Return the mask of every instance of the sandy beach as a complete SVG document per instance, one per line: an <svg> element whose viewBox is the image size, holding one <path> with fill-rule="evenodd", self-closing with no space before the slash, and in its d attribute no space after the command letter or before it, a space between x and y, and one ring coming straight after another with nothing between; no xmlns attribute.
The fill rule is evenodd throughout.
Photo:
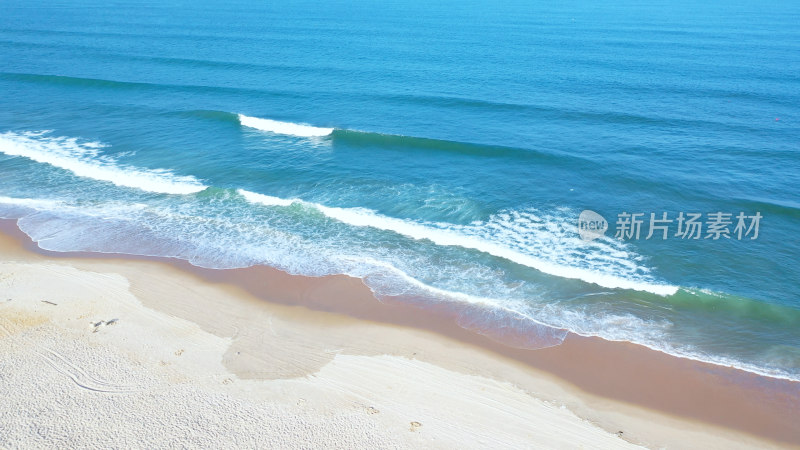
<svg viewBox="0 0 800 450"><path fill-rule="evenodd" d="M800 429L797 425L800 391L796 383L761 377L734 370L671 357L638 346L570 335L563 345L539 350L519 350L455 325L445 310L423 310L402 301L379 302L359 280L346 277L302 278L264 267L224 271L202 270L177 261L84 254L53 254L39 250L6 220L0 238L0 356L0 448L62 447L142 447L401 448L412 447L451 448L789 448L800 444Z"/></svg>
<svg viewBox="0 0 800 450"><path fill-rule="evenodd" d="M800 164L800 1L673 2L391 1L194 1L188 2L3 0L0 13L0 449L384 449L800 449L800 207L797 180Z"/></svg>

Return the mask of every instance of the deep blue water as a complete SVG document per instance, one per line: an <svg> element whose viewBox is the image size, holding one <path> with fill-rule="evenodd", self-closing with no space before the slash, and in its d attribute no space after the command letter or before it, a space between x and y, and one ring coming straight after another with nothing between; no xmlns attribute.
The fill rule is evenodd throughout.
<svg viewBox="0 0 800 450"><path fill-rule="evenodd" d="M472 305L463 323L502 329L504 316L522 317L530 327L530 346L553 344L562 335L547 326L647 345L677 354L800 380L800 199L800 5L795 2L612 2L437 2L288 2L272 6L256 2L53 2L5 0L0 13L0 216L20 219L20 227L46 249L117 252L181 257L203 267L240 267L263 263L307 276L340 273L363 277L378 295L400 295ZM667 239L646 239L651 212L674 220L682 213L731 213L730 238L682 240L673 221ZM579 238L576 225L582 209L599 212L611 225L604 238L587 243ZM615 240L619 213L644 213L641 239ZM735 237L737 214L761 215L758 239Z"/></svg>

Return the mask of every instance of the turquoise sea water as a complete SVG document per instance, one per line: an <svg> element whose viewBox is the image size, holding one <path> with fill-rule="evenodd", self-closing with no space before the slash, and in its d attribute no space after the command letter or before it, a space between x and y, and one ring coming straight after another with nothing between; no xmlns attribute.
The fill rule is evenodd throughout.
<svg viewBox="0 0 800 450"><path fill-rule="evenodd" d="M530 347L555 344L565 335L559 329L639 343L670 353L800 380L800 188L800 4L793 2L610 2L425 2L287 2L281 6L254 2L53 2L6 0L0 6L0 216L13 219L44 248L59 251L81 250L180 257L202 267L225 268L265 264L307 276L340 273L362 277L379 296L401 295L466 306L463 324L502 333L510 316L527 327ZM645 239L650 213L676 219L679 213L731 213L733 233L737 214L762 215L758 238L680 239L674 222L667 239ZM605 237L588 243L578 238L577 216L589 208L610 222ZM644 213L641 239L615 240L619 213Z"/></svg>

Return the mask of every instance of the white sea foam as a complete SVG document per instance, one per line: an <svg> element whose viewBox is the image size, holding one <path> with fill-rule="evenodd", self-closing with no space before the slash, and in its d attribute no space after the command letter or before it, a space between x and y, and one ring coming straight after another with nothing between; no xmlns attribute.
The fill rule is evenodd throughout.
<svg viewBox="0 0 800 450"><path fill-rule="evenodd" d="M171 194L188 194L203 191L206 187L194 177L177 175L167 169L143 169L121 164L113 157L102 155L103 144L95 142L82 142L75 138L55 137L46 132L32 133L21 133L8 132L0 134L0 152L13 156L24 157L34 161L67 170L78 176L112 183L118 186L133 188L151 192Z"/></svg>
<svg viewBox="0 0 800 450"><path fill-rule="evenodd" d="M328 217L352 226L373 228L394 232L416 240L428 240L439 246L455 246L479 251L535 269L543 273L564 278L577 279L604 287L645 291L664 296L675 294L678 287L654 282L646 277L647 269L638 265L628 253L610 241L593 243L592 253L579 253L585 246L576 238L563 235L552 229L553 224L530 213L511 212L495 215L489 221L463 225L412 221L385 216L364 208L346 208L330 207L297 199L285 199L239 190L248 201L270 206L288 206L297 202L316 209Z"/></svg>
<svg viewBox="0 0 800 450"><path fill-rule="evenodd" d="M285 199L252 192L243 189L239 189L236 191L251 203L256 203L268 206L289 206L296 202L301 201L297 199Z"/></svg>
<svg viewBox="0 0 800 450"><path fill-rule="evenodd" d="M241 125L278 134L298 136L299 137L320 137L329 135L333 132L334 128L328 128L316 127L309 125L277 121L269 119L257 118L239 114L238 117Z"/></svg>
<svg viewBox="0 0 800 450"><path fill-rule="evenodd" d="M0 196L0 204L14 205L39 210L50 210L59 206L61 202L55 200L23 198L16 198L4 196Z"/></svg>
<svg viewBox="0 0 800 450"><path fill-rule="evenodd" d="M93 206L88 206L84 204L75 204L74 201L36 198L27 198L0 196L0 205L14 206L39 212L48 212L58 214L66 213L72 216L84 216L93 218L108 219L118 219L128 217L134 212L138 212L147 209L147 205L143 203L134 203L123 201L110 201L99 203ZM9 216L3 218L16 218L25 217L26 214L22 214Z"/></svg>

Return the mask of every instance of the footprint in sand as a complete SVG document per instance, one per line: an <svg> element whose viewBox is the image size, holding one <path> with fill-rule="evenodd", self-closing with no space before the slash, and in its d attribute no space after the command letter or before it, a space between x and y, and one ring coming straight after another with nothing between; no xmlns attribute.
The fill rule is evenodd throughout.
<svg viewBox="0 0 800 450"><path fill-rule="evenodd" d="M104 321L94 322L92 323L93 329L92 333L95 333L99 331L99 327L104 326L108 326L116 324L118 321L118 319L112 319L108 321Z"/></svg>

